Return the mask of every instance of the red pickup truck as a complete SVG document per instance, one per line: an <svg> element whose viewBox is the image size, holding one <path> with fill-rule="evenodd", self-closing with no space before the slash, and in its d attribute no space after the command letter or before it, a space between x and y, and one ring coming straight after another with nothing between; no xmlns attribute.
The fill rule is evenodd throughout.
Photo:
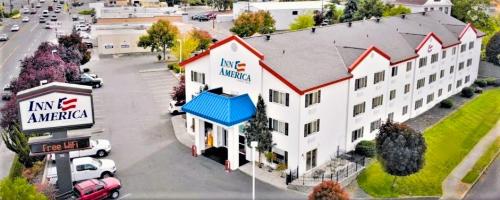
<svg viewBox="0 0 500 200"><path fill-rule="evenodd" d="M120 195L119 191L121 187L120 181L117 178L111 177L100 179L100 180L96 179L92 179L81 182L75 185L74 188L73 194L71 199L86 200L100 200L109 198L113 199L117 199Z"/></svg>

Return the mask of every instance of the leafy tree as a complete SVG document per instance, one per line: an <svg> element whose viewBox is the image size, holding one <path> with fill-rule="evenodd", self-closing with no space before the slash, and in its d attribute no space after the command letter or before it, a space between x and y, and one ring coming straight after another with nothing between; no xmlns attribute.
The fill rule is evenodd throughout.
<svg viewBox="0 0 500 200"><path fill-rule="evenodd" d="M234 25L230 30L232 32L236 34L241 37L246 37L251 36L258 32L258 33L265 34L271 33L275 31L275 21L272 17L269 12L263 11L259 11L257 12L244 12L235 20Z"/></svg>
<svg viewBox="0 0 500 200"><path fill-rule="evenodd" d="M319 11L314 11L313 20L314 18L314 25L316 26L320 26L322 23L324 19L323 13L322 13Z"/></svg>
<svg viewBox="0 0 500 200"><path fill-rule="evenodd" d="M199 42L199 44L197 50L203 50L208 49L209 46L212 42L212 36L206 31L198 29L194 29L189 33L191 37L196 38Z"/></svg>
<svg viewBox="0 0 500 200"><path fill-rule="evenodd" d="M270 151L272 147L272 135L269 129L268 124L268 120L266 112L266 106L264 101L261 95L259 95L257 105L256 112L255 116L251 119L249 121L245 126L244 131L249 148L252 141L257 141L258 143L257 149L259 153L259 162L261 162L261 154L265 151Z"/></svg>
<svg viewBox="0 0 500 200"><path fill-rule="evenodd" d="M348 0L344 8L344 14L342 18L342 22L348 22L353 20L354 16L358 9L357 2L354 0Z"/></svg>
<svg viewBox="0 0 500 200"><path fill-rule="evenodd" d="M9 178L4 178L0 183L0 199L8 200L10 199L15 200L13 199L26 200L47 200L47 196L46 198L42 193L37 192L36 188L33 185L29 184L27 180L23 178L16 178L13 180Z"/></svg>
<svg viewBox="0 0 500 200"><path fill-rule="evenodd" d="M261 10L255 13L257 21L258 21L258 27L257 32L261 34L267 34L272 33L276 31L275 24L275 20L274 20L269 12Z"/></svg>
<svg viewBox="0 0 500 200"><path fill-rule="evenodd" d="M327 5L326 8L327 12L326 10L325 18L330 20L330 24L338 23L340 22L342 17L344 14L342 9L337 9L336 4L332 4L334 3Z"/></svg>
<svg viewBox="0 0 500 200"><path fill-rule="evenodd" d="M365 18L369 19L373 17L382 17L384 9L385 6L381 0L360 0L358 5L358 9L354 15L354 19L356 20L360 20Z"/></svg>
<svg viewBox="0 0 500 200"><path fill-rule="evenodd" d="M59 46L58 53L65 62L69 63L69 62L73 63L77 65L82 65L86 63L90 60L90 51L89 53L88 48L83 42L83 40L81 36L75 31L74 30L71 34L62 36L58 38L58 42ZM80 55L76 55L76 51L78 51Z"/></svg>
<svg viewBox="0 0 500 200"><path fill-rule="evenodd" d="M32 167L33 165L33 161L29 154L30 154L30 149L28 143L28 138L23 132L19 130L19 127L15 126L14 126L12 130L6 130L2 132L1 136L4 143L6 147L10 150L14 152L18 155L19 162L20 162L27 168Z"/></svg>
<svg viewBox="0 0 500 200"><path fill-rule="evenodd" d="M489 41L486 47L486 55L487 61L488 61L497 65L500 65L500 32L497 32Z"/></svg>
<svg viewBox="0 0 500 200"><path fill-rule="evenodd" d="M172 99L178 102L184 101L186 100L185 91L185 77L183 74L180 78L178 85L173 87L173 90L171 94Z"/></svg>
<svg viewBox="0 0 500 200"><path fill-rule="evenodd" d="M407 14L411 13L411 9L402 5L401 4L396 6L392 4L386 4L384 8L383 15L384 16L394 16L398 15Z"/></svg>
<svg viewBox="0 0 500 200"><path fill-rule="evenodd" d="M407 176L417 172L424 166L424 156L426 149L426 145L425 140L421 133L417 132L406 125L392 122L390 120L382 125L379 130L379 133L376 137L376 145L377 157L381 164L385 172L394 176L392 186L393 188L398 176Z"/></svg>
<svg viewBox="0 0 500 200"><path fill-rule="evenodd" d="M181 39L180 38L180 42L178 41L175 42L171 49L171 53L179 59L180 61L185 60L189 58L193 52L199 48L199 39L195 38L188 34Z"/></svg>
<svg viewBox="0 0 500 200"><path fill-rule="evenodd" d="M311 200L349 200L349 195L347 191L343 189L341 185L339 183L331 181L327 180L329 181L324 181L314 187L312 192L309 194L308 199Z"/></svg>
<svg viewBox="0 0 500 200"><path fill-rule="evenodd" d="M147 30L147 34L140 37L138 44L139 47L147 48L151 48L151 51L162 52L163 54L163 59L165 59L167 49L173 45L177 37L178 37L179 31L176 26L172 25L169 20L160 20L155 23Z"/></svg>
<svg viewBox="0 0 500 200"><path fill-rule="evenodd" d="M305 14L298 16L290 25L290 29L293 31L299 30L307 28L312 27L315 25L314 17L313 14L309 13L305 13Z"/></svg>
<svg viewBox="0 0 500 200"><path fill-rule="evenodd" d="M218 11L224 11L228 9L232 9L233 4L233 0L212 0L211 3L213 8L218 9Z"/></svg>

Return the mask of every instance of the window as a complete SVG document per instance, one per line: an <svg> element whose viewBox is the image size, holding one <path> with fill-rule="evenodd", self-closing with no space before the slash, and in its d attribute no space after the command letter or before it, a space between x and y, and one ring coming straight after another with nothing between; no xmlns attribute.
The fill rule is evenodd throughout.
<svg viewBox="0 0 500 200"><path fill-rule="evenodd" d="M456 53L456 47L453 47L452 50L452 55L455 55Z"/></svg>
<svg viewBox="0 0 500 200"><path fill-rule="evenodd" d="M306 153L306 170L309 170L315 167L316 167L317 150L318 149L314 149Z"/></svg>
<svg viewBox="0 0 500 200"><path fill-rule="evenodd" d="M429 76L429 84L434 83L432 82L436 81L436 74L435 73Z"/></svg>
<svg viewBox="0 0 500 200"><path fill-rule="evenodd" d="M454 66L452 65L450 68L450 74L453 74L454 70Z"/></svg>
<svg viewBox="0 0 500 200"><path fill-rule="evenodd" d="M420 99L416 101L415 104L415 110L419 109L423 104L423 99Z"/></svg>
<svg viewBox="0 0 500 200"><path fill-rule="evenodd" d="M298 11L292 11L292 15L298 15Z"/></svg>
<svg viewBox="0 0 500 200"><path fill-rule="evenodd" d="M355 80L355 91L358 91L356 90L361 89L367 86L367 76L364 77L360 78L359 78Z"/></svg>
<svg viewBox="0 0 500 200"><path fill-rule="evenodd" d="M385 73L384 71L380 71L382 72L378 72L374 74L374 84L376 84L382 81L384 81Z"/></svg>
<svg viewBox="0 0 500 200"><path fill-rule="evenodd" d="M444 10L445 14L448 14L449 10L449 8L447 7L445 7L445 12Z"/></svg>
<svg viewBox="0 0 500 200"><path fill-rule="evenodd" d="M407 62L406 69L407 73L409 71L411 71L412 67L412 63L411 62Z"/></svg>
<svg viewBox="0 0 500 200"><path fill-rule="evenodd" d="M396 90L391 90L390 93L390 100L393 100L396 96Z"/></svg>
<svg viewBox="0 0 500 200"><path fill-rule="evenodd" d="M472 65L472 59L468 59L466 65L468 67Z"/></svg>
<svg viewBox="0 0 500 200"><path fill-rule="evenodd" d="M439 57L439 54L437 53L433 54L432 53L431 60L431 64L437 62Z"/></svg>
<svg viewBox="0 0 500 200"><path fill-rule="evenodd" d="M280 104L287 106L289 106L289 93L285 93L277 91L270 89L269 90L269 102L272 102Z"/></svg>
<svg viewBox="0 0 500 200"><path fill-rule="evenodd" d="M379 129L379 128L381 125L381 119L378 119L378 120L371 122L370 128L370 132L372 132L378 129Z"/></svg>
<svg viewBox="0 0 500 200"><path fill-rule="evenodd" d="M77 171L84 171L85 169L85 165L77 165L76 168Z"/></svg>
<svg viewBox="0 0 500 200"><path fill-rule="evenodd" d="M318 91L311 93L305 95L305 106L306 108L311 105L313 105L319 103L320 103L321 94L321 90L318 90Z"/></svg>
<svg viewBox="0 0 500 200"><path fill-rule="evenodd" d="M428 10L428 8L424 8L424 11L427 12Z"/></svg>
<svg viewBox="0 0 500 200"><path fill-rule="evenodd" d="M442 94L443 89L439 89L438 92L438 96L439 98Z"/></svg>
<svg viewBox="0 0 500 200"><path fill-rule="evenodd" d="M464 67L464 62L460 62L459 65L459 70L458 68L459 71L463 69Z"/></svg>
<svg viewBox="0 0 500 200"><path fill-rule="evenodd" d="M463 82L468 83L470 80L470 75L469 75L465 77L465 81Z"/></svg>
<svg viewBox="0 0 500 200"><path fill-rule="evenodd" d="M191 71L191 81L193 82L197 82L203 84L205 84L205 74L203 73L198 72L194 71Z"/></svg>
<svg viewBox="0 0 500 200"><path fill-rule="evenodd" d="M450 92L452 88L452 84L449 84L448 87L448 92Z"/></svg>
<svg viewBox="0 0 500 200"><path fill-rule="evenodd" d="M372 99L372 109L377 107L383 104L383 95L375 97Z"/></svg>
<svg viewBox="0 0 500 200"><path fill-rule="evenodd" d="M113 44L107 44L105 45L104 46L105 49L110 49L114 48Z"/></svg>
<svg viewBox="0 0 500 200"><path fill-rule="evenodd" d="M352 139L351 141L353 142L357 140L358 139L363 137L363 133L364 127L359 128L361 129L357 129L352 132Z"/></svg>
<svg viewBox="0 0 500 200"><path fill-rule="evenodd" d="M356 115L361 114L365 112L365 102L358 104L353 107L353 117L358 116Z"/></svg>
<svg viewBox="0 0 500 200"><path fill-rule="evenodd" d="M430 93L432 94L427 95L427 103L429 103L433 101L434 99L434 93Z"/></svg>
<svg viewBox="0 0 500 200"><path fill-rule="evenodd" d="M406 105L407 106L403 106L402 111L402 115L406 115L408 111L408 106Z"/></svg>
<svg viewBox="0 0 500 200"><path fill-rule="evenodd" d="M304 137L305 137L314 133L319 132L320 128L320 120L318 119L304 125Z"/></svg>
<svg viewBox="0 0 500 200"><path fill-rule="evenodd" d="M439 7L439 11L442 11L444 9L441 7Z"/></svg>
<svg viewBox="0 0 500 200"><path fill-rule="evenodd" d="M393 121L394 115L394 113L392 112L388 114L388 116L387 120L389 121Z"/></svg>
<svg viewBox="0 0 500 200"><path fill-rule="evenodd" d="M472 42L469 42L469 50L474 48L474 41L470 41Z"/></svg>
<svg viewBox="0 0 500 200"><path fill-rule="evenodd" d="M288 135L288 123L276 120L276 119L269 118L269 120L268 125L270 130L273 131L278 132L283 134Z"/></svg>
<svg viewBox="0 0 500 200"><path fill-rule="evenodd" d="M445 59L446 57L446 55L447 51L445 50L443 50L442 53L442 59Z"/></svg>
<svg viewBox="0 0 500 200"><path fill-rule="evenodd" d="M397 76L398 69L397 65L396 67L393 67L391 73L391 75L392 77Z"/></svg>
<svg viewBox="0 0 500 200"><path fill-rule="evenodd" d="M458 80L456 86L457 88L461 86L462 84L462 80Z"/></svg>
<svg viewBox="0 0 500 200"><path fill-rule="evenodd" d="M410 84L406 84L404 87L404 94L407 94L410 90Z"/></svg>
<svg viewBox="0 0 500 200"><path fill-rule="evenodd" d="M440 78L443 78L445 74L445 70L441 70L440 73Z"/></svg>
<svg viewBox="0 0 500 200"><path fill-rule="evenodd" d="M195 132L195 118L192 118L192 125L191 126L192 132Z"/></svg>
<svg viewBox="0 0 500 200"><path fill-rule="evenodd" d="M128 44L121 44L121 46L119 47L124 48L128 48L131 46Z"/></svg>
<svg viewBox="0 0 500 200"><path fill-rule="evenodd" d="M417 89L422 88L425 84L425 78L421 78L423 79L419 79L417 82Z"/></svg>
<svg viewBox="0 0 500 200"><path fill-rule="evenodd" d="M466 48L467 45L466 44L462 44L460 47L460 51L461 53L465 51L467 47Z"/></svg>
<svg viewBox="0 0 500 200"><path fill-rule="evenodd" d="M422 57L424 58L420 58L419 61L419 68L424 67L427 63L427 57Z"/></svg>

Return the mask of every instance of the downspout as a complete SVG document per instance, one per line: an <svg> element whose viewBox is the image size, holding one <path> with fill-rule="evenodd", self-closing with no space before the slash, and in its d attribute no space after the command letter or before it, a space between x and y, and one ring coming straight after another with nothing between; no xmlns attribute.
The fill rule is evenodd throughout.
<svg viewBox="0 0 500 200"><path fill-rule="evenodd" d="M346 112L345 133L345 137L344 150L347 151L348 137L349 129L349 123L348 123L350 118L349 114L350 102L350 93L351 79L348 80L347 93L347 101ZM338 154L338 151L337 152Z"/></svg>

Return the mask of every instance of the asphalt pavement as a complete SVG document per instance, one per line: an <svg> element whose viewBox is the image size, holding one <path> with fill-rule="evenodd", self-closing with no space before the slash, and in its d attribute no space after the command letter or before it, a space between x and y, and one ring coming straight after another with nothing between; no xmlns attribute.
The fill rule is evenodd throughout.
<svg viewBox="0 0 500 200"><path fill-rule="evenodd" d="M500 198L500 157L497 156L495 160L491 165L480 178L476 184L472 188L466 196L464 200L496 200Z"/></svg>

